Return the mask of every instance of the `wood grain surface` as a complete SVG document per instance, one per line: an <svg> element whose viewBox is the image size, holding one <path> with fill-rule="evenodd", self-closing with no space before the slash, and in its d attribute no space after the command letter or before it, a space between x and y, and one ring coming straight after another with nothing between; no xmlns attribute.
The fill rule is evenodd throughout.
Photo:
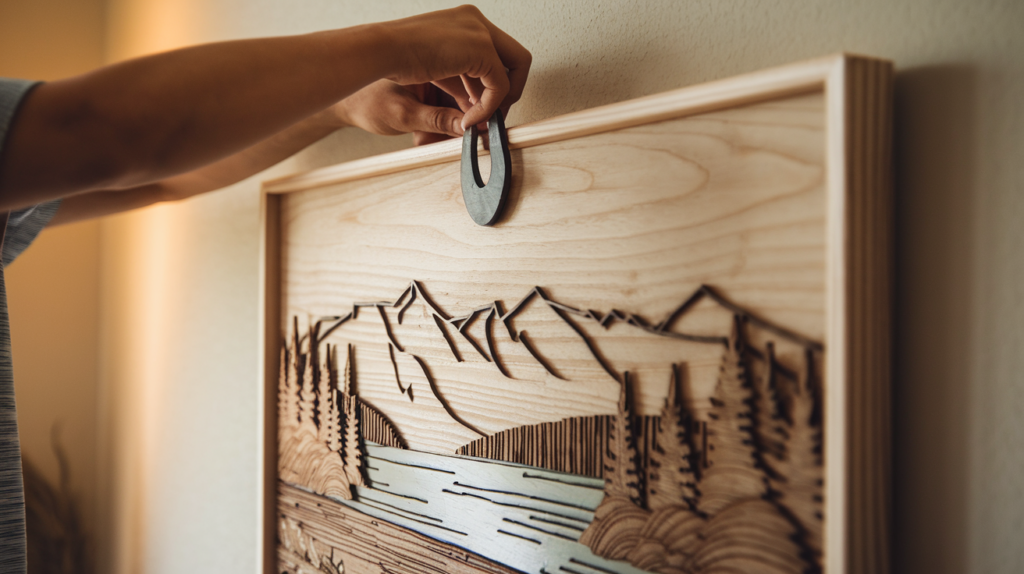
<svg viewBox="0 0 1024 574"><path fill-rule="evenodd" d="M326 344L353 347L353 393L391 422L410 449L447 454L487 436L574 417L615 415L624 381L630 381L632 415L651 418L662 413L673 376L686 378L682 403L700 429L711 413L723 347L738 310L757 319L744 335L753 351L749 376L759 384L780 375L819 381L824 409L824 524L820 548L824 570L832 574L888 573L892 244L891 104L892 66L887 62L843 54L585 111L510 129L514 185L506 214L493 229L476 226L464 209L455 141L322 169L266 184L265 378L267 382L266 568L273 570L274 531L275 405L278 349L295 316L303 332L319 320ZM671 313L703 286L711 287L724 303L705 298L676 318ZM772 456L771 420L757 418L762 450ZM572 323L558 309L579 311Z"/></svg>
<svg viewBox="0 0 1024 574"><path fill-rule="evenodd" d="M509 213L495 229L476 226L464 211L456 163L286 195L282 198L284 334L292 315L302 322L349 312L355 303L395 299L416 279L435 303L454 316L500 300L509 308L539 284L562 303L602 311L624 309L658 322L703 283L712 284L730 300L819 342L824 331L824 276L823 107L820 93L514 151L514 187ZM468 345L460 349L464 362L457 362L422 305L414 305L394 331L403 349L426 359L438 388L469 423L488 434L518 426L561 420L564 416L613 413L619 387L576 343L555 315L539 308L516 319L534 344L558 369L565 381L552 377L520 346L505 339L496 344L514 379L509 379ZM355 346L358 394L390 416L412 448L449 453L480 436L455 422L430 395L422 369L405 354L395 361L404 382L413 385L415 402L397 391L383 321L370 309L329 336L332 344ZM593 331L602 351L619 369L634 372L640 414L656 413L663 401L673 362L687 361L697 403L711 392L718 366L720 347L655 338L620 323ZM709 308L690 313L680 327L692 333L728 334L728 315Z"/></svg>
<svg viewBox="0 0 1024 574"><path fill-rule="evenodd" d="M395 301L412 281L419 281L431 300L453 317L500 300L509 309L537 285L564 304L606 313L616 308L640 315L652 323L659 322L702 284L712 285L728 299L813 340L824 342L825 273L823 99L818 93L585 137L514 152L514 189L507 215L494 229L474 225L462 205L457 164L448 164L287 195L281 198L283 334L292 315L302 322L349 313L357 302ZM376 309L363 307L356 318L328 335L332 344L355 346L358 394L392 419L411 448L448 454L481 435L452 420L429 390L429 381L412 354L425 360L434 382L456 413L484 433L575 416L615 413L619 384L589 356L581 342L557 316L534 302L514 322L562 378L550 374L520 343L498 336L495 344L511 379L462 338L453 337L463 361L457 361L422 301L417 301L397 324L398 308L381 307L393 326L390 338ZM701 411L715 381L722 346L657 337L621 322L605 329L595 324L584 325L610 364L634 376L638 414L659 413L674 363L685 362L692 380L694 410ZM687 314L675 328L682 332L722 336L729 332L731 315L707 303ZM799 364L798 349L780 342L779 359ZM476 320L468 329L479 340L486 340L484 320ZM392 364L388 345L393 337L403 351ZM395 365L402 385L413 385L413 401L396 385Z"/></svg>
<svg viewBox="0 0 1024 574"><path fill-rule="evenodd" d="M804 93L821 91L830 80L829 75L850 56L840 55L827 56L673 90L567 114L516 127L509 130L509 144L512 149L520 149L670 119ZM449 162L458 159L461 151L461 140L454 139L326 167L265 182L264 189L270 193L287 193Z"/></svg>

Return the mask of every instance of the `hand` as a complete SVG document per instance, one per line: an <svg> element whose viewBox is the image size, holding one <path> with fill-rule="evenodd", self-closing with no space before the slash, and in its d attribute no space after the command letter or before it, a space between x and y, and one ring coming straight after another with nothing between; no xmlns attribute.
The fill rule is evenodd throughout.
<svg viewBox="0 0 1024 574"><path fill-rule="evenodd" d="M405 86L387 80L380 80L364 88L330 108L326 120L334 127L354 126L378 135L397 135L413 132L416 146L431 143L451 137L460 137L463 131L461 125L464 114L457 106L455 100L430 83Z"/></svg>
<svg viewBox="0 0 1024 574"><path fill-rule="evenodd" d="M487 20L478 9L472 6L463 6L458 8L385 23L381 25L389 37L389 54L399 65L388 78L401 85L432 83L452 96L465 113L460 126L463 130L473 124L484 124L499 106L507 116L508 108L522 96L532 59L531 54L513 38Z"/></svg>

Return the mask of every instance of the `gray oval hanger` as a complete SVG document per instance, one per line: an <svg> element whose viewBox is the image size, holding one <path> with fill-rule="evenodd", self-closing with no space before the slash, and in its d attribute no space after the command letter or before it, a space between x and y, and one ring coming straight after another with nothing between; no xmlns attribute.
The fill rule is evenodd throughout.
<svg viewBox="0 0 1024 574"><path fill-rule="evenodd" d="M499 218L506 202L511 180L511 160L507 135L501 111L497 110L488 122L491 164L489 179L485 186L480 174L477 149L478 130L475 125L464 132L461 163L461 182L464 201L469 214L476 223L483 226L493 225Z"/></svg>

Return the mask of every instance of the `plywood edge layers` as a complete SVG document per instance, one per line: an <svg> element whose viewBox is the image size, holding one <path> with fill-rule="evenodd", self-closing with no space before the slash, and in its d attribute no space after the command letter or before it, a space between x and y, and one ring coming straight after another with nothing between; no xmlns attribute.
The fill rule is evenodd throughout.
<svg viewBox="0 0 1024 574"><path fill-rule="evenodd" d="M258 481L259 487L257 550L258 570L264 574L277 574L276 517L277 505L277 374L279 357L278 352L281 336L279 331L281 294L280 287L280 197L262 193L260 215L261 220L260 267L259 275L262 283L259 290L258 332L260 336L258 351L260 358L259 378L262 395L257 402L259 411L257 419L261 425L258 441L262 467Z"/></svg>
<svg viewBox="0 0 1024 574"><path fill-rule="evenodd" d="M828 323L827 330L830 347L845 352L829 354L826 366L826 505L825 564L827 572L857 574L890 572L891 501L890 496L891 452L890 417L892 269L893 263L892 132L892 63L884 61L849 57L832 72L826 86L828 117Z"/></svg>
<svg viewBox="0 0 1024 574"><path fill-rule="evenodd" d="M701 84L568 114L508 129L509 144L513 150L609 131L822 89L830 74L846 60L863 58L841 54L806 61ZM274 194L293 192L458 160L461 156L461 138L358 160L265 182L263 187L266 192Z"/></svg>

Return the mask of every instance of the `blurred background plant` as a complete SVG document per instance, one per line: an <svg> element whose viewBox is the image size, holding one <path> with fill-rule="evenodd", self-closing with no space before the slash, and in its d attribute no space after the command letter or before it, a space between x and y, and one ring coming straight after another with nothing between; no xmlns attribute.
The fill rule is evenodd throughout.
<svg viewBox="0 0 1024 574"><path fill-rule="evenodd" d="M59 483L55 485L45 477L26 455L22 457L25 494L29 574L92 574L92 561L88 559L89 543L82 526L78 501L71 487L70 470L66 453L60 443L60 427L56 423L51 430L51 446L59 467Z"/></svg>

